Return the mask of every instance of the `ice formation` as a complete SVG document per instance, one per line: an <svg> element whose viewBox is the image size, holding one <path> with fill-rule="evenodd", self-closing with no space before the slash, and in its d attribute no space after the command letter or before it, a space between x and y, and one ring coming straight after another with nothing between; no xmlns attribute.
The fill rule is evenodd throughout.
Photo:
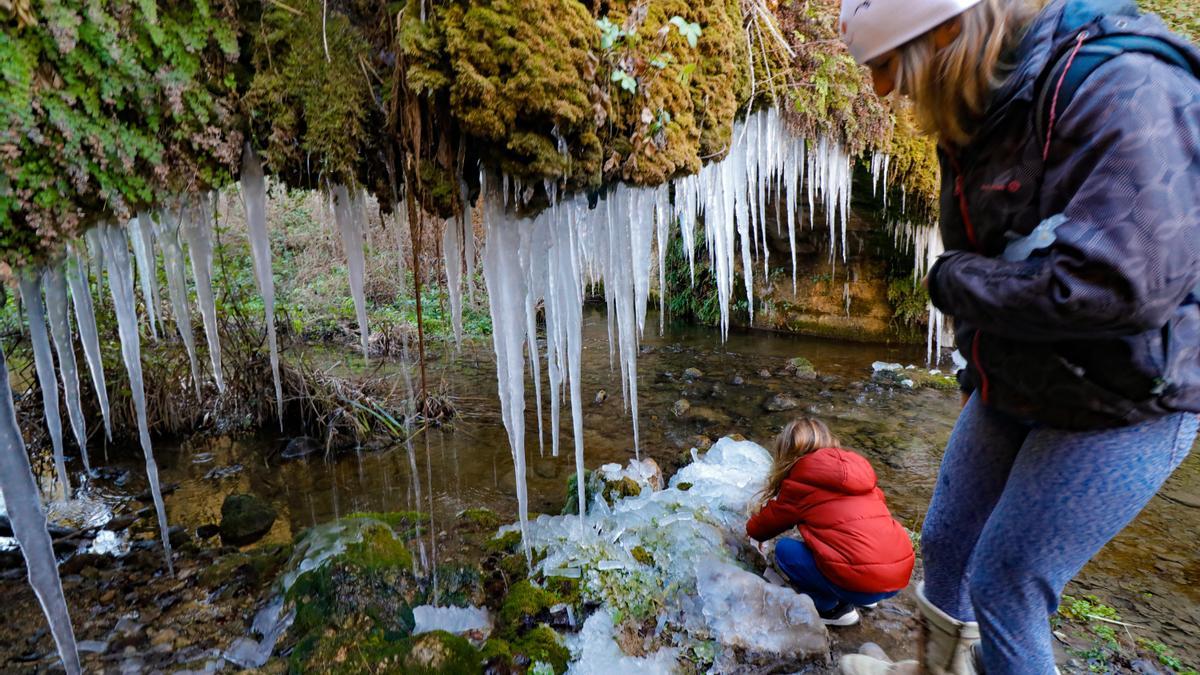
<svg viewBox="0 0 1200 675"><path fill-rule="evenodd" d="M158 291L157 268L153 244L153 233L149 215L143 212L129 222L128 229L136 263L143 301L152 336L156 341L158 338Z"/></svg>
<svg viewBox="0 0 1200 675"><path fill-rule="evenodd" d="M47 318L57 357L69 419L85 471L90 474L91 468L86 446L87 432L82 410L80 387L70 324L68 316L67 285L62 262L47 267L43 274Z"/></svg>
<svg viewBox="0 0 1200 675"><path fill-rule="evenodd" d="M568 675L610 675L615 672L630 675L670 675L677 671L678 648L664 648L644 657L635 657L624 654L616 641L617 637L612 613L602 607L586 619L578 635L568 637L567 644L572 654L573 661L568 668Z"/></svg>
<svg viewBox="0 0 1200 675"><path fill-rule="evenodd" d="M239 188L248 226L257 288L263 300L276 402L281 429L283 423L282 392L279 365L279 356L274 313L274 289L270 242L266 222L266 183L261 162L248 143L244 152Z"/></svg>
<svg viewBox="0 0 1200 675"><path fill-rule="evenodd" d="M106 437L111 440L111 431L110 408L99 344L99 338L90 289L87 278L87 269L77 250L70 247L67 260L67 278L82 345L102 414Z"/></svg>
<svg viewBox="0 0 1200 675"><path fill-rule="evenodd" d="M66 499L72 494L65 463L58 392L41 290L40 275L30 270L19 279L19 291L28 316L30 335L37 377L42 396L44 415L52 444L54 461L59 484L61 498Z"/></svg>
<svg viewBox="0 0 1200 675"><path fill-rule="evenodd" d="M800 186L807 184L810 219L817 197L821 199L830 236L830 256L846 258L846 231L850 197L851 159L838 143L826 138L809 143L790 135L777 111L769 110L752 115L735 129L733 146L724 160L706 165L699 173L656 188L613 186L593 209L584 194L559 196L552 182L545 188L552 205L531 219L515 216L514 207L528 202L532 189L506 177L482 181L482 202L487 240L484 273L492 303L493 333L504 418L516 462L518 493L524 493L524 351L528 351L541 431L541 378L534 312L540 304L545 308L546 363L550 381L551 451L558 453L558 418L564 382L571 387L573 422L579 428L582 414L575 401L580 341L573 331L586 284L602 285L607 307L610 355L621 376L623 400L632 418L634 456L640 456L637 360L651 287L650 275L655 247L658 254L660 303L665 295L665 254L673 226L678 226L694 279L694 238L700 217L717 288L722 336L728 335L738 249L747 309L753 322L755 253L766 271L768 221L767 196L784 194L790 235L794 243ZM576 429L576 453L582 452L582 434Z"/></svg>
<svg viewBox="0 0 1200 675"><path fill-rule="evenodd" d="M80 673L81 669L73 631L58 571L56 560L37 488L18 426L12 398L5 356L0 350L0 488L9 519L25 560L29 581L46 617L66 672L70 675Z"/></svg>
<svg viewBox="0 0 1200 675"><path fill-rule="evenodd" d="M893 238L897 246L910 247L914 253L914 283L924 278L945 249L937 224L917 224L907 222L893 226ZM935 365L940 363L946 346L953 343L953 333L949 324L942 313L930 303L928 307L927 350L927 364Z"/></svg>
<svg viewBox="0 0 1200 675"><path fill-rule="evenodd" d="M472 633L485 635L491 631L492 622L487 610L472 606L464 607L442 607L430 605L422 605L412 608L415 625L412 632L415 635L440 630L456 634Z"/></svg>
<svg viewBox="0 0 1200 675"><path fill-rule="evenodd" d="M168 292L177 329L187 352L197 399L201 396L201 381L188 302L188 295L182 248L179 239L183 209L181 205L178 209L164 208L159 214L159 218L156 224L155 234L162 250L164 264L168 285Z"/></svg>
<svg viewBox="0 0 1200 675"><path fill-rule="evenodd" d="M110 290L116 314L121 345L122 357L129 375L130 389L137 420L140 441L145 460L149 485L156 511L165 558L169 573L174 574L165 507L162 496L157 466L153 453L149 435L141 364L140 339L135 308L133 274L126 242L126 235L122 229L111 225L102 225L102 240Z"/></svg>
<svg viewBox="0 0 1200 675"><path fill-rule="evenodd" d="M738 554L755 555L746 544L744 530L748 509L763 486L771 465L770 453L753 442L722 438L703 456L696 456L671 479L669 488L655 491L650 480L642 480L642 493L610 504L598 493L589 508L587 527L581 531L574 516L540 516L527 527L529 546L545 555L534 569L547 577L579 578L582 598L601 602L609 618L595 619L601 625L585 625L579 636L569 643L573 652L572 672L593 672L624 657L612 640L611 613L637 618L638 607L653 606L658 617L655 643L668 647L652 658L668 669L674 664L671 649L688 650L714 639L722 647L789 659L827 653L827 637L810 600L742 569ZM636 479L647 472L638 464L617 473Z"/></svg>
<svg viewBox="0 0 1200 675"><path fill-rule="evenodd" d="M463 254L463 224L457 217L444 220L442 246L446 276L446 287L450 306L452 326L456 347L461 349L463 329L462 318L462 276Z"/></svg>
<svg viewBox="0 0 1200 675"><path fill-rule="evenodd" d="M339 184L333 188L333 209L347 261L349 283L359 325L361 346L364 358L368 358L368 326L364 286L365 263L363 229L365 223L363 205L360 197L352 196L346 186Z"/></svg>
<svg viewBox="0 0 1200 675"><path fill-rule="evenodd" d="M213 212L206 195L198 195L184 213L184 220L181 226L181 235L187 243L195 287L197 302L202 316L214 379L220 392L224 392L225 387L221 361L221 354L214 296L212 288L213 254L212 232L213 226Z"/></svg>

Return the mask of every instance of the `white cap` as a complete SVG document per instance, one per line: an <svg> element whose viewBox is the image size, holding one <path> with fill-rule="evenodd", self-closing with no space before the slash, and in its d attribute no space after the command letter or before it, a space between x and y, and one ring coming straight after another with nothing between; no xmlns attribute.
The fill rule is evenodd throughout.
<svg viewBox="0 0 1200 675"><path fill-rule="evenodd" d="M893 49L900 47L978 4L982 0L842 0L840 33L858 64L864 64Z"/></svg>

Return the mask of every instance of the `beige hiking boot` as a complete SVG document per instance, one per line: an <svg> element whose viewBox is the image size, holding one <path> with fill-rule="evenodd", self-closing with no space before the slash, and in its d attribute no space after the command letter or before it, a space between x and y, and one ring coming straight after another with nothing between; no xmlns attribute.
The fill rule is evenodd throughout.
<svg viewBox="0 0 1200 675"><path fill-rule="evenodd" d="M951 617L928 601L924 593L923 581L917 588L916 595L922 626L920 647L921 661L911 660L894 663L875 645L866 645L860 653L843 656L839 663L842 675L916 675L923 672L933 675L978 675L971 647L980 640L978 624L974 622L961 622Z"/></svg>

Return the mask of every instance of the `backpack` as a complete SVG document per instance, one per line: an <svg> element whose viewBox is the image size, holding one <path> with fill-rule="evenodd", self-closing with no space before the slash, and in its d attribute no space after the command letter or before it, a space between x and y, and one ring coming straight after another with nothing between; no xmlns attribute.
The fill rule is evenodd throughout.
<svg viewBox="0 0 1200 675"><path fill-rule="evenodd" d="M1039 79L1038 92L1035 101L1037 138L1045 140L1043 158L1047 157L1056 116L1068 108L1075 94L1089 76L1102 66L1120 55L1132 52L1150 55L1172 65L1182 68L1200 79L1200 71L1194 70L1189 60L1177 47L1160 38L1134 34L1112 34L1097 36L1090 39L1084 30L1072 47L1065 49Z"/></svg>

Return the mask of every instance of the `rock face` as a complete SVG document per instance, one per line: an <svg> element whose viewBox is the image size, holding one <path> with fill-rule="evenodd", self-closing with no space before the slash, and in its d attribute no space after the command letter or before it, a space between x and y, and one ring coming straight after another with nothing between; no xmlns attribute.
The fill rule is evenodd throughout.
<svg viewBox="0 0 1200 675"><path fill-rule="evenodd" d="M690 402L686 399L680 399L674 403L671 409L672 413L677 417L685 415L691 407Z"/></svg>
<svg viewBox="0 0 1200 675"><path fill-rule="evenodd" d="M244 546L259 540L269 532L277 516L275 509L260 497L250 494L237 494L227 496L222 505L221 513L220 532L223 541L229 545Z"/></svg>
<svg viewBox="0 0 1200 675"><path fill-rule="evenodd" d="M764 401L762 405L763 409L769 412L778 412L792 410L798 408L801 404L797 399L785 394L775 394Z"/></svg>

